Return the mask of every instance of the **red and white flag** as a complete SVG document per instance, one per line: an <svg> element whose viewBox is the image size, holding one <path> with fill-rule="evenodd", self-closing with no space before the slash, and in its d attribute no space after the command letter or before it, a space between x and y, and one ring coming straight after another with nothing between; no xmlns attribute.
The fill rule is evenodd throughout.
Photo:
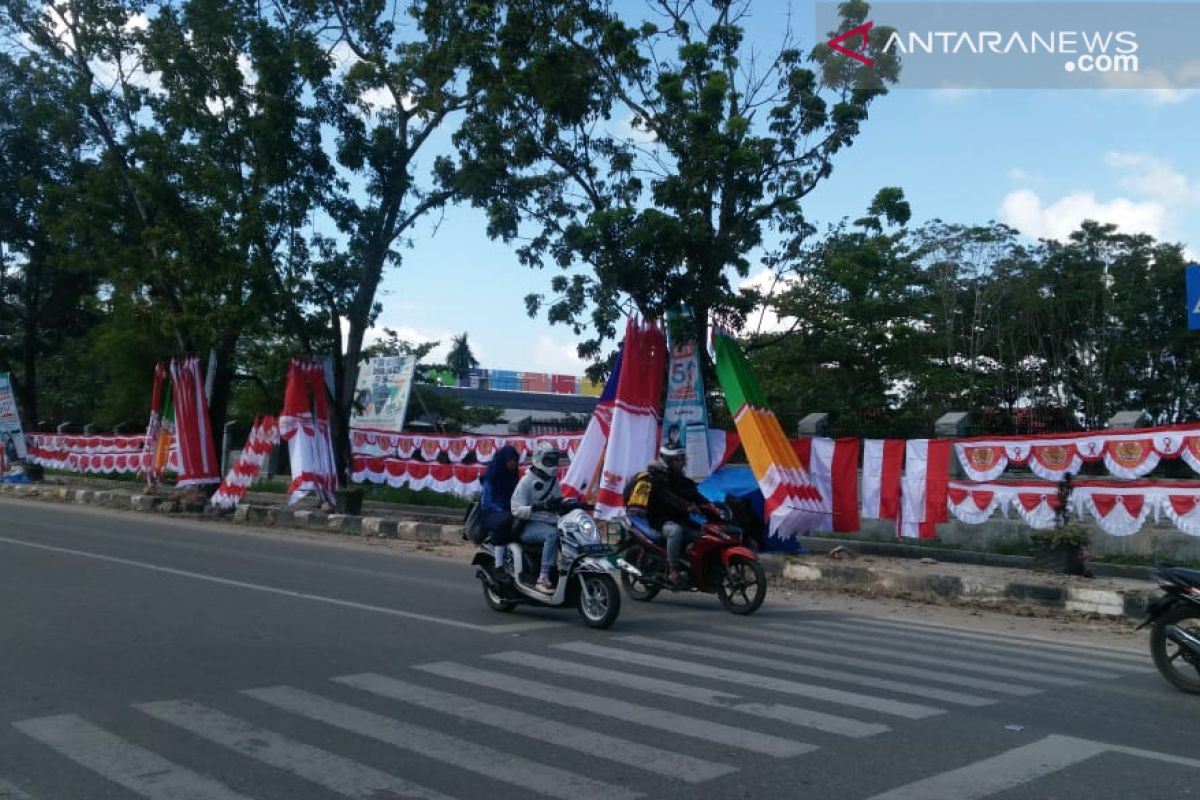
<svg viewBox="0 0 1200 800"><path fill-rule="evenodd" d="M816 530L840 532L854 532L859 530L858 487L858 466L859 440L855 438L840 438L836 440L821 437L791 440L792 446L809 476L810 482L820 492L822 516Z"/></svg>
<svg viewBox="0 0 1200 800"><path fill-rule="evenodd" d="M170 369L174 392L175 413L180 467L177 483L179 487L220 483L221 477L213 440L207 402L197 356L189 356L172 360Z"/></svg>
<svg viewBox="0 0 1200 800"><path fill-rule="evenodd" d="M936 523L948 521L947 497L951 448L951 440L918 439L907 441L904 474L901 484L901 508L897 527L899 537L930 539L936 537Z"/></svg>
<svg viewBox="0 0 1200 800"><path fill-rule="evenodd" d="M896 519L899 513L900 487L905 451L905 441L897 439L880 440L868 439L863 442L862 493L863 497L862 517L870 519Z"/></svg>
<svg viewBox="0 0 1200 800"><path fill-rule="evenodd" d="M627 323L621 369L613 411L612 422L596 499L596 516L601 519L609 519L621 513L624 507L624 491L627 481L655 459L658 446L659 421L665 376L666 344L664 331L656 323L631 319Z"/></svg>
<svg viewBox="0 0 1200 800"><path fill-rule="evenodd" d="M615 357L614 366L588 424L583 437L571 459L562 487L564 495L568 497L595 497L608 443L622 362L624 346Z"/></svg>
<svg viewBox="0 0 1200 800"><path fill-rule="evenodd" d="M332 504L337 484L323 365L318 361L301 361L294 358L289 365L284 406L278 421L280 437L289 444L289 456L293 479L289 487L289 505L296 503L310 491L316 491L322 499Z"/></svg>

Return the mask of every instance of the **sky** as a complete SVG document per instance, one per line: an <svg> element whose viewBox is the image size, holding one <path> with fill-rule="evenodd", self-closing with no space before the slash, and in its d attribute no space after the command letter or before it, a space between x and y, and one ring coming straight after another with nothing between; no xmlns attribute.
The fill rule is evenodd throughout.
<svg viewBox="0 0 1200 800"><path fill-rule="evenodd" d="M879 187L901 186L913 208L913 225L935 218L974 225L994 220L1010 224L1029 237L1062 238L1088 218L1113 223L1126 232L1142 232L1182 244L1200 261L1200 92L1170 89L1042 90L922 90L897 88L871 105L870 116L852 147L837 155L832 175L803 202L806 217L819 226L862 214ZM453 207L418 227L401 266L386 273L380 297L384 308L376 327L390 327L411 340L448 342L450 336L464 331L484 368L579 374L586 365L575 356L576 339L569 329L526 317L523 299L527 293L546 291L554 269L534 270L520 265L511 246L488 240L482 213L466 207ZM789 18L785 3L757 2L745 23L748 41L769 52ZM813 13L807 4L795 4L790 17L805 50L813 44Z"/></svg>

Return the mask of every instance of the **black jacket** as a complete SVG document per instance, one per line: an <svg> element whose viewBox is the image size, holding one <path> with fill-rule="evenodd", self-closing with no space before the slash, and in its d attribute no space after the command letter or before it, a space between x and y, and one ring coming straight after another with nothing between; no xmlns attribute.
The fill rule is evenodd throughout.
<svg viewBox="0 0 1200 800"><path fill-rule="evenodd" d="M662 462L655 462L635 477L627 504L632 511L644 510L651 527L660 530L664 522L671 521L690 527L696 527L696 523L689 517L688 508L694 506L702 506L710 502L699 490L696 483L683 474L672 473Z"/></svg>

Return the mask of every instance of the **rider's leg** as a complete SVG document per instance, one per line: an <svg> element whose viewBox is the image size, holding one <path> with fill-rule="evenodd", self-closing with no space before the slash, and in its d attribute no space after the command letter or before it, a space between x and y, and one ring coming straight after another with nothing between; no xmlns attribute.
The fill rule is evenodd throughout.
<svg viewBox="0 0 1200 800"><path fill-rule="evenodd" d="M666 546L668 561L668 580L673 583L679 579L679 573L677 565L685 542L686 528L676 522L668 521L663 524L662 529L667 541Z"/></svg>
<svg viewBox="0 0 1200 800"><path fill-rule="evenodd" d="M529 521L523 528L520 535L520 542L528 544L540 543L542 547L541 563L537 588L545 590L552 590L552 586L549 581L550 572L556 561L559 541L559 534L556 526L546 522L536 521Z"/></svg>

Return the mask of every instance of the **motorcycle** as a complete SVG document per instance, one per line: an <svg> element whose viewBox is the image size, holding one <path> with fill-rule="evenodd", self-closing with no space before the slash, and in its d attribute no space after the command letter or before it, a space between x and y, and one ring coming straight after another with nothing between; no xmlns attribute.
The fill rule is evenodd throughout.
<svg viewBox="0 0 1200 800"><path fill-rule="evenodd" d="M1165 679L1177 688L1187 693L1200 693L1200 570L1175 567L1157 566L1151 573L1165 594L1149 606L1147 618L1137 629L1151 626L1150 647L1155 666Z"/></svg>
<svg viewBox="0 0 1200 800"><path fill-rule="evenodd" d="M763 604L767 590L766 576L755 552L746 545L744 529L732 524L728 507L719 507L716 520L697 515L693 517L702 533L686 554L685 562L678 566L682 580L674 584L669 581L665 536L651 528L643 516L626 516L619 521L621 534L616 549L622 584L629 597L637 601L650 602L663 590L716 593L723 607L732 613L740 615L752 614Z"/></svg>
<svg viewBox="0 0 1200 800"><path fill-rule="evenodd" d="M485 541L473 557L472 564L477 567L476 575L482 583L485 603L496 612L509 612L520 604L554 607L575 607L585 623L592 628L609 628L619 616L621 599L614 576L618 569L611 561L612 550L601 538L597 524L588 513L589 507L575 499L563 499L550 509L559 514L557 525L560 536L560 554L551 578L558 578L553 595L535 589L540 563L540 545L507 544L509 555L502 573L496 573L494 545Z"/></svg>

